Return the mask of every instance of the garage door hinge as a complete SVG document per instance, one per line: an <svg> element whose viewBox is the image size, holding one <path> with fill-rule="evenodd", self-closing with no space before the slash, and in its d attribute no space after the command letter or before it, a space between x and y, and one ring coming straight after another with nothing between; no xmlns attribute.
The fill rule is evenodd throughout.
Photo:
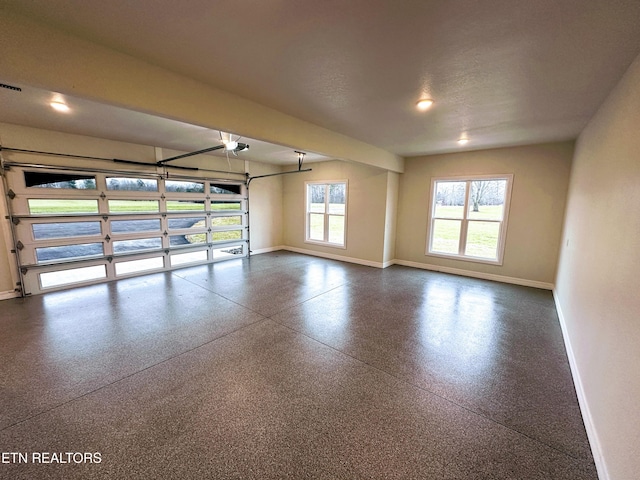
<svg viewBox="0 0 640 480"><path fill-rule="evenodd" d="M22 250L24 249L24 244L20 241L19 240L16 244L16 248L21 251Z"/></svg>
<svg viewBox="0 0 640 480"><path fill-rule="evenodd" d="M7 195L10 199L14 199L16 196L15 192L12 191L14 190L9 189L8 193L7 191Z"/></svg>
<svg viewBox="0 0 640 480"><path fill-rule="evenodd" d="M107 242L110 242L111 238L108 234L105 238L106 243Z"/></svg>
<svg viewBox="0 0 640 480"><path fill-rule="evenodd" d="M163 234L165 237L169 234L168 233L167 231L164 231Z"/></svg>
<svg viewBox="0 0 640 480"><path fill-rule="evenodd" d="M19 218L13 217L11 220L14 225L18 225L20 223L20 219Z"/></svg>
<svg viewBox="0 0 640 480"><path fill-rule="evenodd" d="M20 270L23 275L26 275L28 271L28 268L24 267L23 268L22 266Z"/></svg>
<svg viewBox="0 0 640 480"><path fill-rule="evenodd" d="M108 255L107 260L109 263L112 263L113 259L113 257L109 256Z"/></svg>
<svg viewBox="0 0 640 480"><path fill-rule="evenodd" d="M105 199L106 197L105 193L103 192L101 192L100 197L101 199Z"/></svg>
<svg viewBox="0 0 640 480"><path fill-rule="evenodd" d="M106 222L108 220L108 216L104 215L103 217L102 215L102 219Z"/></svg>

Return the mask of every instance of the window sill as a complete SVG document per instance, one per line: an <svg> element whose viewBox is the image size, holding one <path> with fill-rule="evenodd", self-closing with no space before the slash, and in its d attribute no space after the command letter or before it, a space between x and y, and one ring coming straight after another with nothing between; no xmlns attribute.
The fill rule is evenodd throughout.
<svg viewBox="0 0 640 480"><path fill-rule="evenodd" d="M486 264L492 265L503 266L503 262L502 259L498 259L494 260L490 259L486 259L477 257L454 255L443 254L434 252L428 252L424 255L434 257L467 262Z"/></svg>
<svg viewBox="0 0 640 480"><path fill-rule="evenodd" d="M310 240L305 240L304 243L309 244L320 246L321 246L334 248L346 250L346 245L337 244L333 243L316 241Z"/></svg>

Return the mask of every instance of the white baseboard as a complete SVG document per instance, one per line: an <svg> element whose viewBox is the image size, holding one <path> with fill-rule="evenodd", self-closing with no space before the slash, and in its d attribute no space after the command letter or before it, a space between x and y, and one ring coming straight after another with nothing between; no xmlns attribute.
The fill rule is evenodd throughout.
<svg viewBox="0 0 640 480"><path fill-rule="evenodd" d="M447 267L443 267L403 260L396 259L384 262L377 262L351 257L288 246L279 246L256 250L252 250L252 254L266 253L279 250L285 250L303 254L374 267L383 269L395 264L445 273L501 282L549 290L553 290L554 284L550 283L505 276L465 270Z"/></svg>
<svg viewBox="0 0 640 480"><path fill-rule="evenodd" d="M287 248L284 246L273 246L275 247L270 247L259 249L251 250L251 255L255 255L259 254L268 253L275 251L281 250L285 250Z"/></svg>
<svg viewBox="0 0 640 480"><path fill-rule="evenodd" d="M330 259L335 260L367 266L379 268L385 268L385 264L381 262L377 262L344 256L309 250L288 246L283 246L282 249L298 253Z"/></svg>
<svg viewBox="0 0 640 480"><path fill-rule="evenodd" d="M434 271L482 279L537 288L549 290L553 290L554 286L552 283L543 282L499 275L480 272L477 272L454 268L426 264L403 260L393 260L395 264Z"/></svg>
<svg viewBox="0 0 640 480"><path fill-rule="evenodd" d="M251 255L272 252L279 250L287 250L291 252L301 253L304 255L309 255L362 265L366 265L367 267L386 268L392 265L402 265L408 267L419 268L436 272L449 273L462 276L513 284L528 287L541 288L545 290L553 290L553 283L541 282L534 280L529 280L522 278L509 277L502 275L497 275L489 273L475 272L458 268L442 267L404 260L399 260L395 259L384 262L376 262L359 258L350 257L301 248L284 245L251 251Z"/></svg>
<svg viewBox="0 0 640 480"><path fill-rule="evenodd" d="M590 410L577 364L572 347L565 320L555 289L553 289L553 296L561 328L575 388L587 435L591 448L599 479L602 480L610 480L610 478L600 443Z"/></svg>
<svg viewBox="0 0 640 480"><path fill-rule="evenodd" d="M4 300L12 298L16 298L20 296L19 293L20 292L12 291L7 291L3 292L0 292L0 300Z"/></svg>

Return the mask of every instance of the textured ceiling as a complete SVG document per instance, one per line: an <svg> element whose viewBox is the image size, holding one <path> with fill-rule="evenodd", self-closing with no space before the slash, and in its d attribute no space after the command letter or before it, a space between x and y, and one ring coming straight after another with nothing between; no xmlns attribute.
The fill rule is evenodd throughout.
<svg viewBox="0 0 640 480"><path fill-rule="evenodd" d="M209 0L134 2L127 0L30 0L3 0L4 5L63 30L247 98L296 117L405 156L460 150L455 140L465 133L471 141L463 148L472 149L574 139L640 51L640 0L456 0L438 1L416 0L270 0ZM417 112L415 102L422 96L431 96L436 102L429 112Z"/></svg>

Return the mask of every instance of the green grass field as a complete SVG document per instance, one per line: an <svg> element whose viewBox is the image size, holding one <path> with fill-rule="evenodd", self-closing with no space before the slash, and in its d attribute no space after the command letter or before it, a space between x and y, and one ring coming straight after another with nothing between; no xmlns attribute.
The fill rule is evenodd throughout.
<svg viewBox="0 0 640 480"><path fill-rule="evenodd" d="M98 214L98 200L52 199L28 199L30 214L62 215L69 214ZM109 213L150 213L159 212L159 201L153 200L109 200ZM204 211L204 203L169 200L166 204L167 211L171 212ZM212 225L216 227L227 226L241 226L242 222L241 216L212 217ZM212 232L212 241L221 241L242 239L242 231L239 230ZM241 203L237 202L216 203L213 211L228 211L241 209ZM198 233L184 236L191 243L206 243L206 233ZM199 229L204 227L204 222L198 222L190 228Z"/></svg>
<svg viewBox="0 0 640 480"><path fill-rule="evenodd" d="M36 214L59 215L70 214L94 214L99 213L97 200L53 199L28 199L30 214ZM109 200L109 213L148 213L159 212L159 201L153 200ZM204 211L204 204L195 202L168 200L166 204L167 211L171 212L186 211ZM233 202L235 203L216 203L213 209L217 211L232 210L240 210L242 204Z"/></svg>
<svg viewBox="0 0 640 480"><path fill-rule="evenodd" d="M503 216L503 205L496 206L480 206L479 212L469 212L468 219L477 221L469 221L468 226L466 246L463 254L481 258L492 259L496 258L500 224L494 221L480 221L484 220L501 220ZM458 255L461 221L463 214L463 206L436 206L435 214L438 218L434 222L434 228L432 245L431 249L433 252Z"/></svg>
<svg viewBox="0 0 640 480"><path fill-rule="evenodd" d="M503 205L481 205L478 212L469 212L468 217L469 219L480 220L501 220L503 216ZM463 214L463 206L445 206L437 205L434 213L437 218L462 218Z"/></svg>
<svg viewBox="0 0 640 480"><path fill-rule="evenodd" d="M242 239L242 230L231 230L229 231L216 231L212 232L212 241L218 241L237 240ZM212 226L228 226L241 225L237 221L238 217L214 217L212 220ZM189 243L206 243L206 233L202 232L203 233L187 234L185 237ZM205 221L195 223L191 228L198 229L205 227Z"/></svg>
<svg viewBox="0 0 640 480"><path fill-rule="evenodd" d="M345 208L344 204L331 204L328 209L332 213L337 213L340 215L329 215L329 236L328 240L330 243L343 244L345 240L344 232L345 230L344 216ZM309 236L310 240L324 241L324 224L325 218L324 214L317 214L311 213L310 218L310 226ZM324 204L311 204L311 212L324 212Z"/></svg>

